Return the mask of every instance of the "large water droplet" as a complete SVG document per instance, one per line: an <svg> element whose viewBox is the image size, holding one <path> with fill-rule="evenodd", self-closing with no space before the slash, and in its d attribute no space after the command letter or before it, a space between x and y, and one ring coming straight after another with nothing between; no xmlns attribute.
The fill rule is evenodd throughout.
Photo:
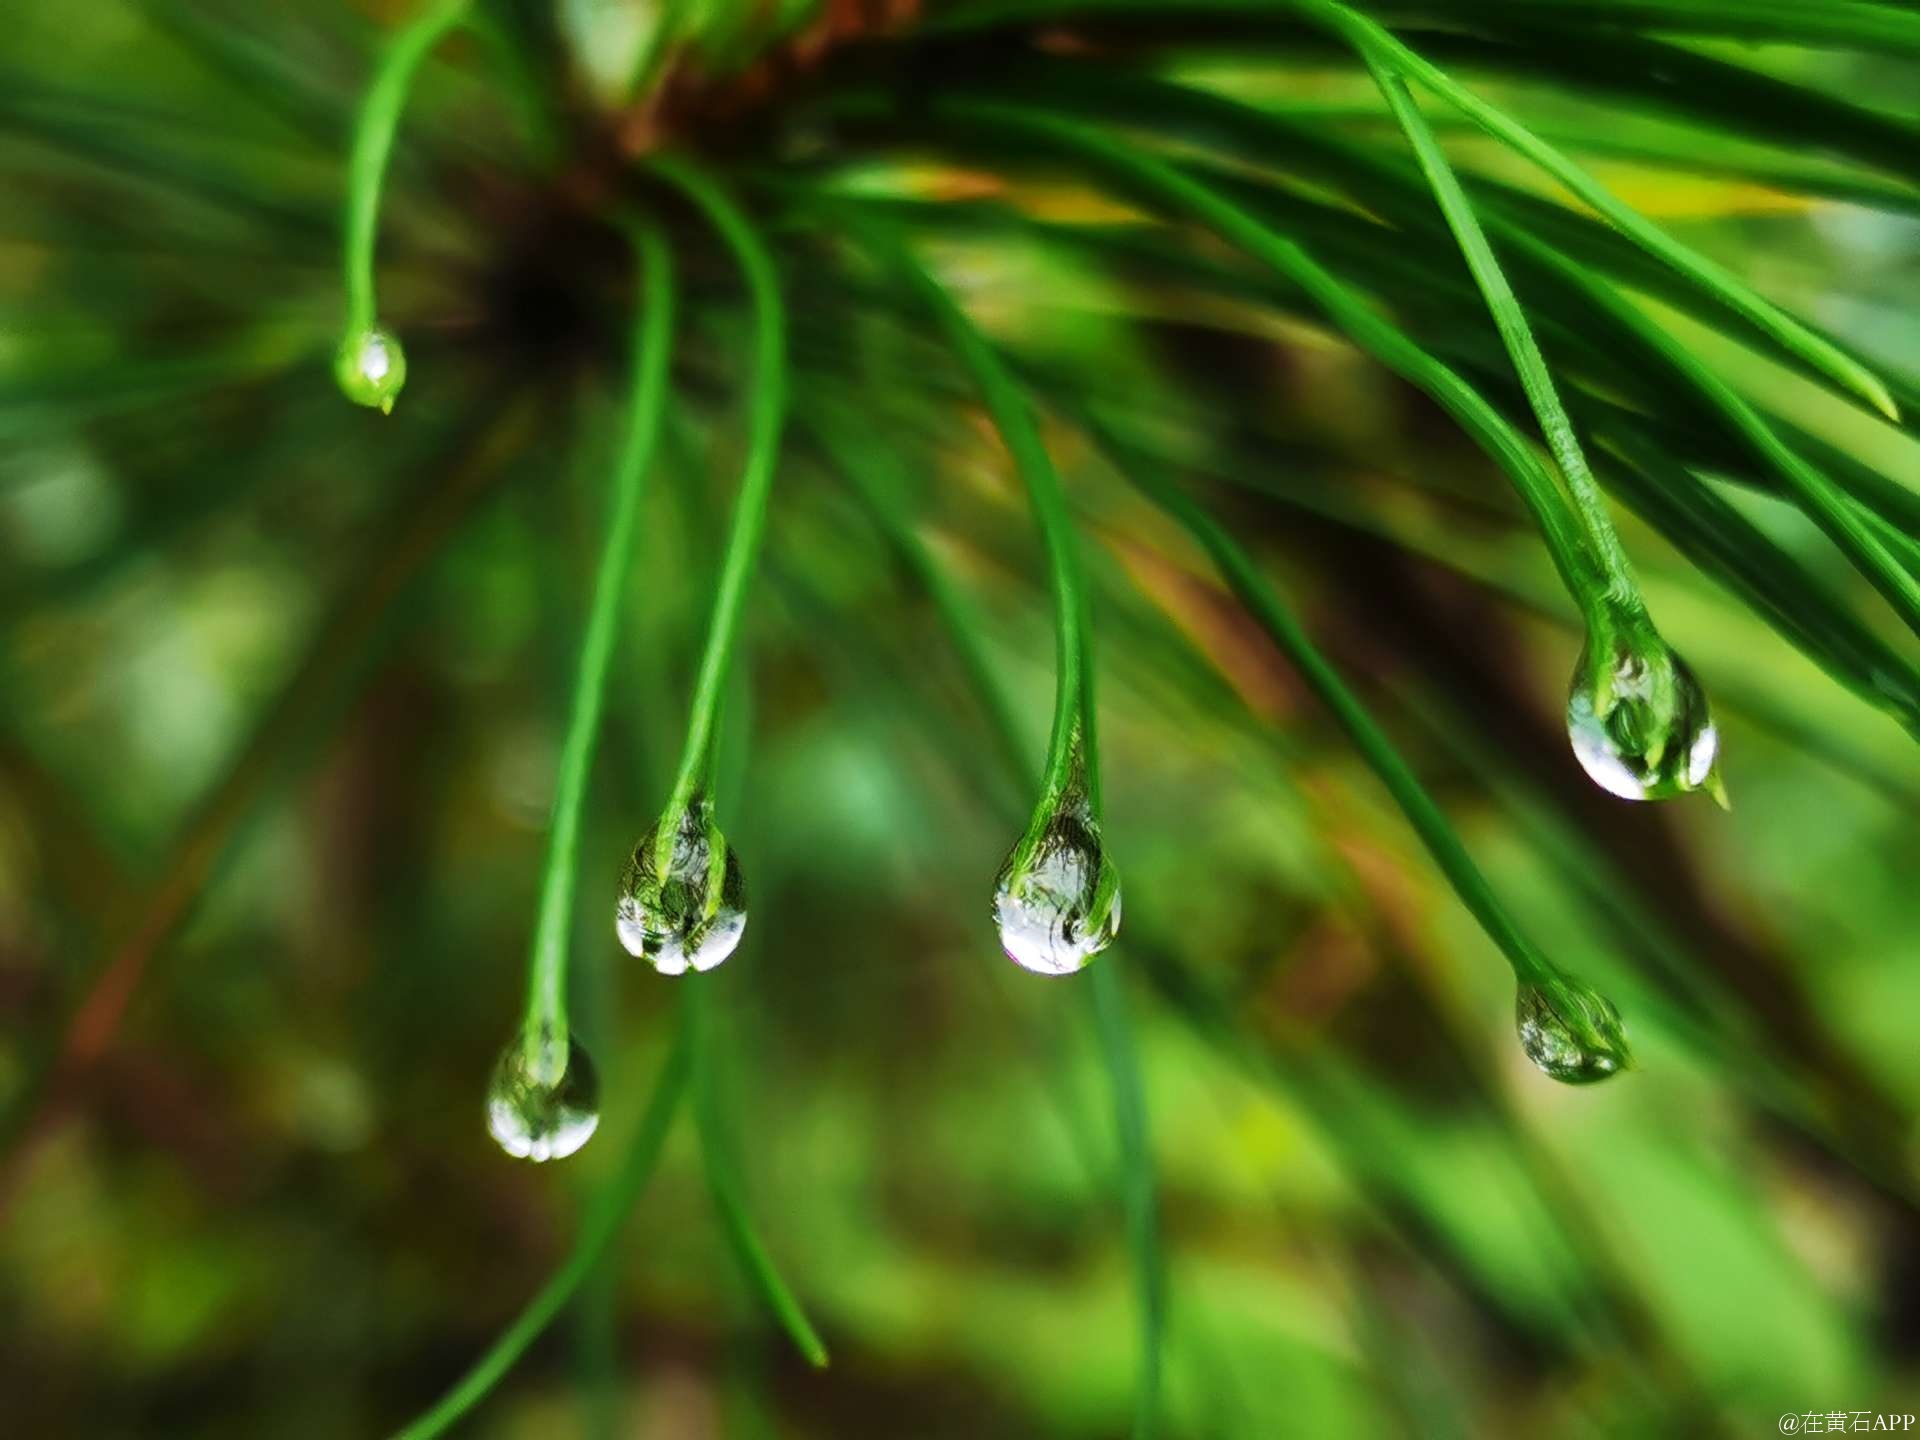
<svg viewBox="0 0 1920 1440"><path fill-rule="evenodd" d="M1597 663L1592 640L1582 651L1570 690L1567 721L1574 754L1591 779L1611 794L1630 800L1657 799L1703 789L1723 797L1715 767L1719 741L1704 692L1683 660L1658 640L1642 644L1609 643L1607 663Z"/></svg>
<svg viewBox="0 0 1920 1440"><path fill-rule="evenodd" d="M487 1097L488 1131L508 1154L538 1162L570 1156L584 1146L598 1126L598 1078L588 1053L576 1039L566 1043L564 1060L557 1040L544 1032L531 1055L525 1037L518 1037L501 1053Z"/></svg>
<svg viewBox="0 0 1920 1440"><path fill-rule="evenodd" d="M744 881L736 855L713 820L710 802L697 797L663 836L662 826L672 822L665 816L637 843L624 871L616 913L616 933L627 951L668 975L713 969L734 953L747 922Z"/></svg>
<svg viewBox="0 0 1920 1440"><path fill-rule="evenodd" d="M1518 1040L1529 1059L1550 1077L1565 1084L1589 1084L1604 1080L1631 1065L1631 1055L1619 1014L1611 1002L1580 982L1565 978L1545 985L1522 984L1515 1003Z"/></svg>
<svg viewBox="0 0 1920 1440"><path fill-rule="evenodd" d="M390 413L406 379L407 363L398 339L384 327L374 326L349 335L342 341L335 358L335 377L343 393L354 403Z"/></svg>
<svg viewBox="0 0 1920 1440"><path fill-rule="evenodd" d="M1122 915L1117 868L1106 858L1097 823L1084 800L1070 800L1058 805L1036 830L1030 830L1015 847L997 877L992 911L1006 955L1024 968L1046 976L1076 973L1115 940Z"/></svg>

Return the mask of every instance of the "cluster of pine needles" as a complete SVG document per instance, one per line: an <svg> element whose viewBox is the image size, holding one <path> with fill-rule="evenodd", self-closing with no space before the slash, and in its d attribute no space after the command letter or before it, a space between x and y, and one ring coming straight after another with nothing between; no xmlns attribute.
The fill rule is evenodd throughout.
<svg viewBox="0 0 1920 1440"><path fill-rule="evenodd" d="M427 0L368 25L301 10L142 0L128 20L193 70L197 109L116 76L110 97L17 67L0 86L9 171L33 199L50 294L81 341L47 344L0 393L0 428L21 451L76 430L150 473L110 542L6 578L8 623L82 604L131 566L250 503L301 523L269 477L351 458L398 495L242 750L64 991L12 1104L6 1182L79 1110L132 1002L244 824L323 732L420 573L494 494L536 485L574 450L598 456L597 513L573 541L582 623L552 646L567 699L521 1014L505 1016L487 1123L509 1153L542 1161L579 1151L607 1111L626 1135L559 1269L459 1381L401 1433L439 1435L482 1400L603 1264L686 1105L723 1232L752 1289L812 1365L828 1353L752 1219L716 1054L711 971L749 934L778 947L779 903L748 895L754 861L724 834L748 741L742 635L766 592L859 656L872 617L836 598L831 565L797 566L766 540L774 504L815 506L815 542L878 546L936 628L960 691L927 720L1005 824L1006 863L976 881L1010 960L1090 993L1139 1317L1133 1434L1157 1432L1167 1273L1134 1009L1149 1003L1213 1046L1246 1051L1245 996L1137 897L1120 923L1128 833L1105 819L1095 673L1119 662L1181 677L1255 731L1275 718L1223 671L1221 633L1277 654L1375 778L1511 974L1517 1044L1545 1076L1582 1085L1630 1071L1637 1015L1561 962L1486 873L1395 732L1422 724L1501 790L1500 723L1351 668L1303 618L1265 536L1334 537L1315 588L1328 614L1418 610L1405 565L1453 577L1481 603L1391 619L1436 668L1483 666L1504 611L1547 617L1563 638L1565 774L1597 789L1547 831L1631 930L1646 914L1580 816L1628 803L1738 802L1742 756L1721 753L1723 717L1870 776L1879 762L1735 671L1702 677L1670 643L1630 537L1655 536L1854 701L1920 738L1920 382L1771 297L1609 188L1610 171L1681 176L1803 208L1837 205L1920 218L1920 122L1803 82L1777 57L1818 50L1920 72L1920 9L1890 0L950 0L936 5L668 0L625 29L543 0ZM1650 1020L1726 1070L1759 1108L1897 1195L1912 1195L1912 1160L1867 1082L1660 939L1653 919L1627 963ZM625 617L675 577L635 570L660 487L694 478L709 518L686 569L712 581L710 611L668 617L696 658L670 763L612 802L634 839L622 856L587 854L607 705L643 640ZM1012 485L1039 544L1006 523L996 564L1045 597L1052 615L1051 718L1043 750L1028 731L1035 674L1006 670L969 561L927 523L937 492L978 471ZM682 979L675 1033L645 1090L605 1095L579 1036L581 934ZM1277 385L1332 342L1397 379L1405 426L1429 431L1386 476L1274 404ZM1355 1102L1324 1056L1302 1050L1281 1082L1339 1133ZM1514 670L1467 694L1542 704L1537 677ZM1487 536L1537 547L1540 565L1488 565ZM1169 624L1168 595L1196 597L1207 626ZM1669 1373L1675 1407L1706 1413L1692 1378ZM117 337L118 354L88 353L82 321Z"/></svg>

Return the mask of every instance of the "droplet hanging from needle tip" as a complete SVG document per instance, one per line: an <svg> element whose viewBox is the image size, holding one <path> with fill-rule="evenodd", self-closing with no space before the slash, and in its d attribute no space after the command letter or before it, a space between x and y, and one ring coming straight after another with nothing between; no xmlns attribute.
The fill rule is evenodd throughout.
<svg viewBox="0 0 1920 1440"><path fill-rule="evenodd" d="M538 1162L564 1158L582 1149L599 1125L598 1074L585 1048L576 1040L565 1041L564 1055L553 1037L543 1032L530 1048L526 1036L518 1037L502 1052L487 1095L487 1124L494 1139L509 1155Z"/></svg>
<svg viewBox="0 0 1920 1440"><path fill-rule="evenodd" d="M349 334L342 341L335 357L335 378L344 395L356 404L390 414L406 379L407 364L404 352L397 338L385 328L375 325Z"/></svg>
<svg viewBox="0 0 1920 1440"><path fill-rule="evenodd" d="M1121 920L1121 899L1117 869L1106 856L1098 824L1084 800L1068 796L1016 845L997 876L992 912L1005 954L1024 968L1037 974L1062 975L1077 972L1114 942Z"/></svg>
<svg viewBox="0 0 1920 1440"><path fill-rule="evenodd" d="M1612 795L1631 800L1652 800L1704 790L1725 804L1725 791L1718 772L1719 737L1703 689L1680 657L1655 637L1650 640L1587 642L1576 665L1566 712L1569 735L1576 758L1592 780Z"/></svg>
<svg viewBox="0 0 1920 1440"><path fill-rule="evenodd" d="M1524 1053L1546 1076L1566 1084L1582 1085L1600 1082L1632 1066L1631 1054L1618 1011L1605 997L1578 981L1563 979L1546 984L1522 984L1516 1000L1516 1031Z"/></svg>
<svg viewBox="0 0 1920 1440"><path fill-rule="evenodd" d="M676 819L666 815L636 844L624 871L615 913L615 931L625 950L667 975L714 969L738 947L747 922L744 878L735 852L713 819L710 802L697 796Z"/></svg>

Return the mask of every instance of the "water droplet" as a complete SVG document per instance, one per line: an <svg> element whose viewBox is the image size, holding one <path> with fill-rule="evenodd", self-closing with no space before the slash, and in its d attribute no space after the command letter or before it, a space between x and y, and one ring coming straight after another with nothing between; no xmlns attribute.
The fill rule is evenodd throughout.
<svg viewBox="0 0 1920 1440"><path fill-rule="evenodd" d="M1656 639L1636 644L1609 643L1610 663L1596 664L1594 641L1582 649L1569 695L1567 721L1574 754L1591 779L1609 793L1628 800L1658 799L1704 789L1723 800L1724 794L1716 769L1719 740L1703 689L1678 655Z"/></svg>
<svg viewBox="0 0 1920 1440"><path fill-rule="evenodd" d="M1522 984L1516 1001L1516 1027L1519 1041L1528 1058L1551 1078L1566 1084L1589 1084L1604 1080L1631 1065L1631 1056L1620 1017L1612 1003L1583 983L1561 978L1543 985Z"/></svg>
<svg viewBox="0 0 1920 1440"><path fill-rule="evenodd" d="M397 338L383 327L374 326L347 336L342 342L335 356L335 379L347 398L357 404L390 413L406 379L407 367L404 353Z"/></svg>
<svg viewBox="0 0 1920 1440"><path fill-rule="evenodd" d="M992 910L1005 954L1027 970L1044 975L1065 975L1079 970L1114 941L1122 918L1118 871L1105 856L1098 824L1084 798L1069 798L1059 804L1017 844L998 874Z"/></svg>
<svg viewBox="0 0 1920 1440"><path fill-rule="evenodd" d="M737 857L712 817L711 803L697 796L663 838L662 827L671 823L665 816L637 843L624 871L616 913L616 931L623 947L667 976L711 969L728 959L739 943L747 922L744 881Z"/></svg>
<svg viewBox="0 0 1920 1440"><path fill-rule="evenodd" d="M585 1145L599 1123L597 1073L585 1048L576 1040L569 1040L564 1051L551 1033L543 1033L532 1055L524 1037L517 1037L500 1055L487 1097L488 1131L508 1154L538 1162L570 1156Z"/></svg>

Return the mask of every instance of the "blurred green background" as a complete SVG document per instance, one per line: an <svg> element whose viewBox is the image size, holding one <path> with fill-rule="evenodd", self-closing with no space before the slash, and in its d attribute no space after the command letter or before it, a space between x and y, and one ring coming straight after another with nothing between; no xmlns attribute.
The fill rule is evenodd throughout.
<svg viewBox="0 0 1920 1440"><path fill-rule="evenodd" d="M381 280L415 377L391 419L347 407L329 381L346 123L394 5L9 2L0 38L0 1105L0 1432L12 1436L343 1436L385 1433L457 1378L563 1257L582 1202L619 1160L667 1046L674 987L626 960L606 923L619 866L670 777L738 458L734 311L700 307L666 459L649 498L583 837L574 1012L604 1079L602 1130L574 1162L537 1169L504 1159L481 1123L485 1077L516 1019L558 746L618 418L622 285L570 287L585 240L502 160L517 144L469 46L425 73L391 176ZM1770 1434L1780 1412L1920 1409L1919 753L1900 728L1832 683L1623 509L1620 523L1659 615L1714 697L1734 805L1625 806L1593 791L1568 755L1560 717L1577 631L1499 478L1435 410L1329 334L1285 321L1239 331L1176 312L1190 375L1264 414L1267 503L1229 492L1218 503L1371 700L1531 933L1621 1005L1641 1067L1596 1090L1555 1087L1513 1045L1510 976L1341 735L1163 522L1062 446L1094 573L1109 841L1127 884L1119 966L1142 1060L1167 1276L1163 1434L1193 1436ZM735 1278L684 1122L606 1264L463 1432L490 1436L1095 1437L1126 1433L1141 1359L1114 1123L1086 984L1032 979L999 956L986 899L1023 807L930 609L858 506L798 449L781 475L729 720L727 829L746 865L752 924L713 986L726 1095L761 1232L835 1355L810 1372ZM1897 370L1920 371L1920 222L1757 185L1722 151L1662 166L1578 150L1647 214ZM1053 692L1044 581L1019 488L958 403L900 400L952 422L902 476L920 534L983 609L988 650L1038 744ZM1145 355L1112 288L1035 251L958 237L941 259L994 332L1127 385ZM1920 488L1920 446L1704 334L1705 352L1800 423ZM1911 67L1860 56L1749 49L1744 62L1916 116ZM1591 98L1489 82L1527 118L1686 155L1700 140L1666 117L1596 121ZM1220 65L1218 82L1337 110L1367 101L1363 76ZM587 70L644 31L643 11L609 2L558 7ZM1798 516L1748 497L1749 516L1838 587L1866 593ZM862 396L883 433L897 399Z"/></svg>

